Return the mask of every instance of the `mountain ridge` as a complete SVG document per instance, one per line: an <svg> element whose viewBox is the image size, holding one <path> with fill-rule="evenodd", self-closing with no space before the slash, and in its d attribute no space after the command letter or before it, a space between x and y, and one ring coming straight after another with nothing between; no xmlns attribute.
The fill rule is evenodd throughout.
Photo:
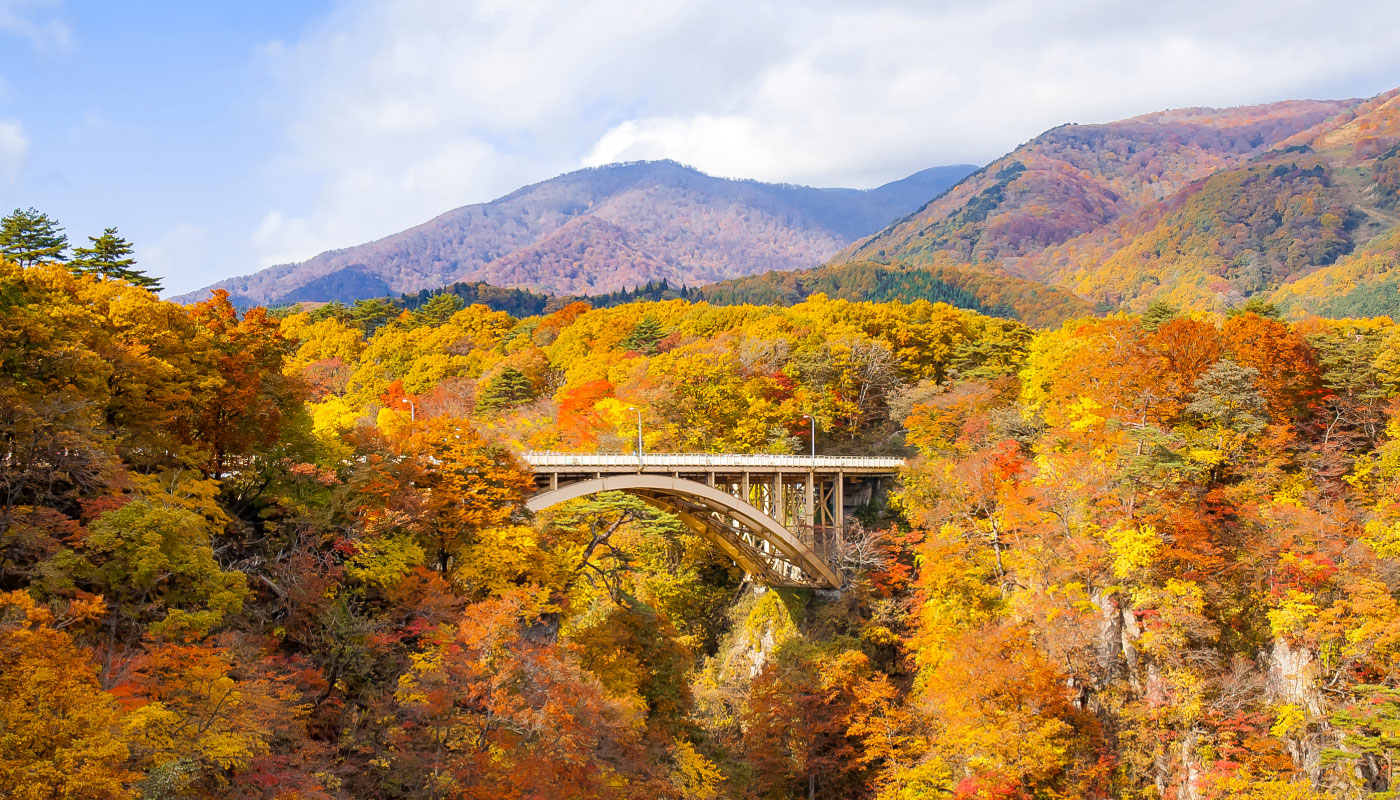
<svg viewBox="0 0 1400 800"><path fill-rule="evenodd" d="M491 201L458 207L398 233L358 245L325 251L303 262L273 266L250 275L227 279L174 299L186 301L202 298L213 288L227 289L236 302L265 304L298 300L356 300L373 287L378 294L418 291L468 280L563 294L601 293L662 279L695 285L771 270L817 266L847 244L873 231L976 169L969 164L932 167L872 189L819 188L714 177L673 161L642 161L582 169L525 186Z"/></svg>
<svg viewBox="0 0 1400 800"><path fill-rule="evenodd" d="M1056 126L984 167L910 215L841 251L826 267L875 262L894 266L970 270L1013 276L1057 288L1101 308L1141 310L1154 301L1203 310L1224 310L1257 295L1301 312L1400 314L1396 271L1400 193L1400 89L1367 98L1331 101L1297 100L1228 109L1195 108L1156 112L1107 124ZM1333 303L1328 293L1347 291L1347 300Z"/></svg>

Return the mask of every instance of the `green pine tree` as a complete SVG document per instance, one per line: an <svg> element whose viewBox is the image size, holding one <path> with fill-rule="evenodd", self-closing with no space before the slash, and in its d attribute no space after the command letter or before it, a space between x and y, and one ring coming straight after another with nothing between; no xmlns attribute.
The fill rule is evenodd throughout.
<svg viewBox="0 0 1400 800"><path fill-rule="evenodd" d="M628 336L619 345L624 349L653 355L656 351L656 345L666 334L660 322L653 314L646 313L636 324Z"/></svg>
<svg viewBox="0 0 1400 800"><path fill-rule="evenodd" d="M1144 311L1141 317L1141 324L1144 330L1155 331L1159 328L1179 315L1178 310L1173 306L1163 301L1158 300L1151 303Z"/></svg>
<svg viewBox="0 0 1400 800"><path fill-rule="evenodd" d="M435 326L443 324L452 316L466 306L463 299L455 294L442 293L434 296L412 313L413 325L418 326Z"/></svg>
<svg viewBox="0 0 1400 800"><path fill-rule="evenodd" d="M334 319L340 322L348 324L351 320L351 310L337 299L310 311L310 322L318 322L328 319Z"/></svg>
<svg viewBox="0 0 1400 800"><path fill-rule="evenodd" d="M1255 296L1250 298L1242 305L1231 308L1227 311L1227 317L1233 317L1248 313L1252 313L1258 316L1276 320L1280 320L1282 316L1276 305L1265 300L1261 297Z"/></svg>
<svg viewBox="0 0 1400 800"><path fill-rule="evenodd" d="M1242 366L1226 357L1215 363L1194 385L1196 390L1186 411L1201 417L1206 421L1248 435L1254 435L1264 431L1268 421L1266 401L1257 387L1258 369Z"/></svg>
<svg viewBox="0 0 1400 800"><path fill-rule="evenodd" d="M402 311L389 300L384 298L356 300L349 312L349 320L351 324L357 326L368 336L381 326L399 315Z"/></svg>
<svg viewBox="0 0 1400 800"><path fill-rule="evenodd" d="M64 252L68 246L68 239L57 222L32 207L26 210L16 209L11 214L0 219L0 254L24 267L62 261Z"/></svg>
<svg viewBox="0 0 1400 800"><path fill-rule="evenodd" d="M534 398L534 389L528 377L514 367L504 367L498 375L488 382L477 399L477 409L487 411L494 411L518 405Z"/></svg>
<svg viewBox="0 0 1400 800"><path fill-rule="evenodd" d="M134 269L135 261L132 257L134 251L129 241L120 236L116 228L109 227L98 237L88 237L91 246L74 248L70 266L83 273L98 275L108 279L121 280L158 293L162 288L158 279L150 277L140 270Z"/></svg>

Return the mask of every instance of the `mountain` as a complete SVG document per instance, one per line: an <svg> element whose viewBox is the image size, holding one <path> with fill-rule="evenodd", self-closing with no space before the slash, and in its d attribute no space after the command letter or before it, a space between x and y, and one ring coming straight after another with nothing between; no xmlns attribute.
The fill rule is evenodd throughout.
<svg viewBox="0 0 1400 800"><path fill-rule="evenodd" d="M523 188L494 201L458 208L414 228L362 245L323 253L302 263L276 266L248 276L225 280L176 300L202 299L213 288L227 289L237 303L277 304L286 302L354 299L437 288L453 282L484 281L499 287L517 287L557 294L593 294L656 281L695 285L767 271L812 267L951 186L976 168L966 165L935 167L871 190L825 189L716 178L668 160L610 165L573 172Z"/></svg>
<svg viewBox="0 0 1400 800"><path fill-rule="evenodd" d="M887 259L910 262L929 261L939 254L970 262L1016 258L1098 228L1142 206L1168 197L1197 180L1241 162L1282 140L1340 112L1355 102L1290 101L1254 107L1221 110L1200 108L1158 112L1107 124L1057 126L990 164L896 224L847 250L838 260Z"/></svg>
<svg viewBox="0 0 1400 800"><path fill-rule="evenodd" d="M954 268L1014 276L1057 288L1104 308L1140 309L1156 299L1191 308L1226 308L1256 294L1307 311L1338 314L1399 313L1397 258L1400 187L1400 99L1398 90L1365 100L1291 101L1233 109L1198 108L1161 112L1100 125L1067 125L1052 129L983 168L907 217L838 254L832 264L872 261L899 266Z"/></svg>

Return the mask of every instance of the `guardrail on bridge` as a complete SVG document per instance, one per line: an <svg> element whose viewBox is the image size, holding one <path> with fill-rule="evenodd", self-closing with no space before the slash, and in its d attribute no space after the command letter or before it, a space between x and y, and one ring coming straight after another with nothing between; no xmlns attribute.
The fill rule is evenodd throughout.
<svg viewBox="0 0 1400 800"><path fill-rule="evenodd" d="M876 456L824 456L751 454L673 453L644 453L640 459L641 466L659 468L750 469L764 470L779 469L803 471L815 468L825 470L859 469L896 471L904 466L905 460L898 457ZM524 460L533 467L635 468L640 464L637 454L617 453L608 454L543 451L528 451L523 454Z"/></svg>

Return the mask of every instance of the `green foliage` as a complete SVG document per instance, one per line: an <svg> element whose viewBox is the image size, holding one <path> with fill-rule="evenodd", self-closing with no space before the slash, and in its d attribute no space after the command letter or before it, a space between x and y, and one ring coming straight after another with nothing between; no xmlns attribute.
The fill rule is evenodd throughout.
<svg viewBox="0 0 1400 800"><path fill-rule="evenodd" d="M142 271L133 268L136 262L132 257L134 251L130 243L119 235L116 228L106 228L99 237L89 237L90 246L75 248L69 266L77 270L111 279L122 280L137 286L157 293L161 291L160 280L148 276Z"/></svg>
<svg viewBox="0 0 1400 800"><path fill-rule="evenodd" d="M971 198L968 202L949 223L954 226L972 225L983 222L1005 201L1008 186L1027 170L1025 164L1020 161L1013 161L996 172L990 185Z"/></svg>
<svg viewBox="0 0 1400 800"><path fill-rule="evenodd" d="M1145 330L1156 331L1164 324L1179 316L1179 309L1161 300L1152 302L1141 315L1141 325Z"/></svg>
<svg viewBox="0 0 1400 800"><path fill-rule="evenodd" d="M1178 314L1169 308L1077 319L1049 331L932 302L854 302L814 293L790 307L721 306L678 299L597 309L578 302L523 320L445 295L408 312L393 304L331 305L274 320L258 309L240 315L225 295L185 308L122 281L3 261L0 272L0 740L19 731L48 748L0 747L0 782L73 774L115 798L138 791L191 797L592 798L1098 798L1124 800L1194 792L1201 800L1386 796L1394 747L1400 604L1395 592L1400 468L1400 332L1390 320L1286 321L1259 313ZM822 453L907 454L891 509L862 475L849 476L848 501L871 509L843 531L797 528L792 533L857 576L838 594L784 588L753 591L707 509L626 493L605 493L531 515L523 502L539 486L513 454L523 449L630 450L639 408L647 449L755 452L803 446L811 413ZM962 278L869 264L842 273L856 281ZM87 773L60 762L60 737L92 755ZM1025 170L987 221L1014 203Z"/></svg>
<svg viewBox="0 0 1400 800"><path fill-rule="evenodd" d="M535 391L528 377L518 369L507 366L488 382L477 399L478 408L488 411L497 411L527 402L535 397Z"/></svg>
<svg viewBox="0 0 1400 800"><path fill-rule="evenodd" d="M505 289L479 281L454 283L436 292L425 289L414 295L403 294L401 301L406 308L415 311L424 305L435 301L444 294L452 295L460 300L459 308L480 304L497 311L502 311L520 318L543 313L553 305L563 306L566 302L555 301L551 296L522 289Z"/></svg>
<svg viewBox="0 0 1400 800"><path fill-rule="evenodd" d="M433 326L440 325L447 321L452 315L465 308L465 303L458 295L445 293L436 295L415 309L412 313L412 324Z"/></svg>
<svg viewBox="0 0 1400 800"><path fill-rule="evenodd" d="M93 521L80 548L58 554L45 571L54 576L53 590L65 588L68 583L105 597L112 607L112 612L121 622L147 626L152 633L167 636L206 634L229 616L240 612L248 595L244 573L223 570L214 559L208 521L190 511L153 505L144 501L134 501Z"/></svg>
<svg viewBox="0 0 1400 800"><path fill-rule="evenodd" d="M1036 328L1057 325L1066 319L1095 313L1090 305L1069 294L1049 286L1001 274L972 269L938 266L920 268L863 261L835 264L808 271L772 272L694 289L693 296L714 304L794 305L818 294L851 301L912 303L921 300L949 305L982 313L1016 319Z"/></svg>
<svg viewBox="0 0 1400 800"><path fill-rule="evenodd" d="M400 310L392 303L385 299L368 299L356 301L346 314L348 323L358 328L367 335L372 333L387 322L399 316Z"/></svg>
<svg viewBox="0 0 1400 800"><path fill-rule="evenodd" d="M0 219L0 255L26 267L62 261L68 246L68 240L61 226L53 219L31 207L27 210L17 209Z"/></svg>
<svg viewBox="0 0 1400 800"><path fill-rule="evenodd" d="M1233 317L1248 314L1253 314L1260 317L1277 320L1283 318L1277 306L1261 297L1255 296L1250 298L1240 305L1227 310L1227 317Z"/></svg>
<svg viewBox="0 0 1400 800"><path fill-rule="evenodd" d="M656 344L665 336L665 332L659 319L655 315L647 314L641 317L628 335L619 345L624 349L653 355L656 351Z"/></svg>
<svg viewBox="0 0 1400 800"><path fill-rule="evenodd" d="M1247 435L1258 434L1267 424L1267 403L1257 386L1258 370L1251 367L1244 367L1229 359L1222 359L1211 367L1195 384L1195 392L1186 410L1212 424Z"/></svg>
<svg viewBox="0 0 1400 800"><path fill-rule="evenodd" d="M1374 757L1384 764L1391 764L1400 753L1400 689L1383 685L1362 684L1354 687L1352 702L1332 713L1330 720L1342 733L1342 747L1328 749L1323 755L1328 761L1354 763L1367 756ZM1395 796L1395 791L1373 794L1377 798L1389 798Z"/></svg>

